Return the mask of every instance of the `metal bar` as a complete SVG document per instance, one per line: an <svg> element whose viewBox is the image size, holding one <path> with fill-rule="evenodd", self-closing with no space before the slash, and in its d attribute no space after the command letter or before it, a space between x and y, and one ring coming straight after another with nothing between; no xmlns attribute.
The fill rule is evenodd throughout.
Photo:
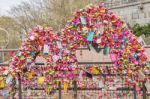
<svg viewBox="0 0 150 99"><path fill-rule="evenodd" d="M4 62L5 58L4 52L2 52L2 64Z"/></svg>
<svg viewBox="0 0 150 99"><path fill-rule="evenodd" d="M134 99L137 99L136 94L136 85L134 85L134 89L133 93L134 95Z"/></svg>
<svg viewBox="0 0 150 99"><path fill-rule="evenodd" d="M21 81L21 77L19 73L18 74L18 79L19 85L18 83L19 93L19 99L22 99L22 94Z"/></svg>
<svg viewBox="0 0 150 99"><path fill-rule="evenodd" d="M77 50L89 50L87 47L85 48L77 48Z"/></svg>
<svg viewBox="0 0 150 99"><path fill-rule="evenodd" d="M74 99L77 99L77 82L75 81L73 82L74 86Z"/></svg>
<svg viewBox="0 0 150 99"><path fill-rule="evenodd" d="M86 64L113 64L113 62L78 62L79 65ZM0 66L9 66L9 64L7 63L0 63ZM35 65L46 65L43 63L35 63Z"/></svg>
<svg viewBox="0 0 150 99"><path fill-rule="evenodd" d="M148 45L143 48L150 48L150 45Z"/></svg>
<svg viewBox="0 0 150 99"><path fill-rule="evenodd" d="M61 82L59 82L59 95L58 99L61 99L61 89L62 91L61 86Z"/></svg>
<svg viewBox="0 0 150 99"><path fill-rule="evenodd" d="M113 64L113 62L78 62L79 65L90 64ZM7 63L0 63L0 66L9 66L9 64ZM35 65L46 65L43 63L35 63Z"/></svg>
<svg viewBox="0 0 150 99"><path fill-rule="evenodd" d="M79 88L78 86L77 90L82 91L89 90L93 91L91 90L102 90L102 88ZM134 88L129 88L123 87L121 88L117 88L116 91L123 91L121 90L126 91L134 91ZM30 90L45 90L42 88L30 88ZM68 88L68 90L74 90L74 88ZM58 90L59 90L59 88L55 89ZM61 90L63 90L62 87ZM110 91L112 90L107 90Z"/></svg>
<svg viewBox="0 0 150 99"><path fill-rule="evenodd" d="M79 65L86 64L113 64L113 62L78 62Z"/></svg>
<svg viewBox="0 0 150 99"><path fill-rule="evenodd" d="M0 49L0 52L7 52L14 51L18 51L20 49ZM77 48L77 50L88 50L88 48L84 47L86 48ZM150 45L147 45L143 48L150 48Z"/></svg>
<svg viewBox="0 0 150 99"><path fill-rule="evenodd" d="M20 49L0 49L0 52L7 52L14 51L18 51Z"/></svg>
<svg viewBox="0 0 150 99"><path fill-rule="evenodd" d="M97 76L101 75L106 76L127 76L127 74L118 74L120 73L113 74L109 74L105 73L107 74L92 74L93 76ZM97 64L95 63L99 64L97 63L102 64L106 64L104 63L109 64L111 63L107 62L90 62L92 63L86 62L82 62L84 63L78 63L81 64L95 64L93 63ZM36 66L33 67L39 67L41 65L46 65L43 63L35 63ZM9 66L9 64L1 63L0 64L1 68L2 66L6 67L4 66ZM79 67L78 67L77 69L83 69ZM149 76L150 76L150 74L144 74ZM63 71L63 70L62 69L62 71Z"/></svg>
<svg viewBox="0 0 150 99"><path fill-rule="evenodd" d="M19 50L20 49L0 49L0 52L7 52L14 51L15 52ZM88 50L88 48L77 48L77 50Z"/></svg>
<svg viewBox="0 0 150 99"><path fill-rule="evenodd" d="M19 50L20 49L0 49L0 52L7 52L14 51L15 52ZM86 48L77 48L77 50L88 50L88 48L84 47Z"/></svg>
<svg viewBox="0 0 150 99"><path fill-rule="evenodd" d="M142 89L143 95L143 99L146 99L146 92L145 81L142 81Z"/></svg>
<svg viewBox="0 0 150 99"><path fill-rule="evenodd" d="M14 98L15 94L15 91L16 93L15 88L16 82L13 78L12 83L12 93L13 91L12 95L12 99L16 99Z"/></svg>

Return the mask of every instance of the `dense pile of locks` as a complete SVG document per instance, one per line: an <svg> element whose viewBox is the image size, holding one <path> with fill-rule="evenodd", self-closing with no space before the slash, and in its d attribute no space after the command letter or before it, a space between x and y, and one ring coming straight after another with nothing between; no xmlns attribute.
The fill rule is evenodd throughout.
<svg viewBox="0 0 150 99"><path fill-rule="evenodd" d="M104 56L109 54L111 59L115 66L113 68L115 72L122 74L127 74L129 78L133 78L127 82L132 82L136 84L139 80L137 76L138 72L146 68L146 61L147 59L144 53L144 50L139 43L137 39L131 32L128 28L124 21L122 20L112 12L106 9L103 4L98 6L90 5L83 9L76 11L73 18L67 24L62 30L61 33L53 33L52 28L43 27L39 26L34 28L32 32L28 34L28 36L22 43L21 47L10 63L10 69L11 73L20 73L22 77L26 74L28 79L32 79L34 78L33 74L37 73L38 77L38 84L41 84L45 88L49 88L45 86L53 85L50 87L57 88L60 81L64 83L64 87L69 82L75 79L76 72L75 71L78 65L77 60L75 54L76 49L82 46L90 48L88 49L94 48L97 53L103 48ZM36 68L32 68L35 66L35 60L37 56L41 56L45 58L46 61L44 66L40 73L36 72ZM9 80L10 82L14 74L11 74Z"/></svg>

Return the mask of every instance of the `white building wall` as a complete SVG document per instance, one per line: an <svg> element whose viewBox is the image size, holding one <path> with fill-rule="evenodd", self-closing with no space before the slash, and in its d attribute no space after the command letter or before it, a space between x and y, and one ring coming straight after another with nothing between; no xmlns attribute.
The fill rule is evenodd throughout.
<svg viewBox="0 0 150 99"><path fill-rule="evenodd" d="M149 23L150 23L150 0L106 0L105 2L107 7L109 7L111 11L115 12L115 13L128 23L131 25L133 25L137 23L141 24L142 25Z"/></svg>

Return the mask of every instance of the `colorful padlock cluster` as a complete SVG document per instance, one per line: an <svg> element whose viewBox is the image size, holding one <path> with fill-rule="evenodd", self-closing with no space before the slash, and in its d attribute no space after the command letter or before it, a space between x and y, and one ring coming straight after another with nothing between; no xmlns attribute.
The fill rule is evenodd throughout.
<svg viewBox="0 0 150 99"><path fill-rule="evenodd" d="M132 77L132 81L138 82L137 75L138 71L142 70L146 68L146 61L147 59L144 53L144 49L140 45L136 38L131 32L128 28L124 21L121 20L121 19L108 9L103 6L103 4L98 6L90 5L83 9L76 11L72 20L68 22L66 26L63 28L61 33L53 33L52 28L43 27L39 26L34 29L22 43L21 47L10 63L10 71L13 72L18 73L18 72L24 76L24 73L31 73L27 76L31 79L33 78L32 75L36 70L31 67L35 66L35 60L37 56L43 56L46 60L45 65L45 69L41 70L41 74L38 79L39 84L43 84L43 87L46 87L48 85L54 85L51 87L58 88L58 81L65 82L65 84L69 81L75 80L75 75L74 71L77 69L78 63L75 54L76 49L82 46L89 48L89 51L92 47L98 52L103 48L104 48L103 52L105 56L106 55L110 54L110 57L113 63L115 64L114 69L116 72L122 74L127 73L129 77Z"/></svg>
<svg viewBox="0 0 150 99"><path fill-rule="evenodd" d="M16 72L23 74L22 76L24 76L24 74L29 74L27 75L29 79L35 78L33 76L34 72L36 72L36 68L34 68L35 64L35 60L37 56L42 56L45 58L46 62L43 69L40 71L38 79L38 84L42 84L44 86L53 84L53 87L58 87L57 84L59 81L63 81L63 82L74 79L75 76L73 72L76 68L77 64L76 65L77 60L75 56L75 55L74 51L70 51L67 44L67 39L63 37L59 34L55 34L53 33L51 28L36 27L28 36L28 38L24 40L20 49L17 53L17 54L12 60L10 66L11 67L11 71Z"/></svg>
<svg viewBox="0 0 150 99"><path fill-rule="evenodd" d="M88 45L89 50L92 46L98 53L99 49L104 48L103 52L105 56L106 55L110 54L110 57L112 61L115 65L114 69L119 73L124 74L122 73L126 73L131 77L136 77L137 73L140 71L144 70L146 67L147 58L144 52L144 50L139 43L136 36L134 36L128 27L123 20L110 11L102 5L98 6L95 6L91 5L83 9L80 10L75 13L73 18L65 27L63 31L66 36L64 36L68 38L69 42L73 47L71 48L76 48L75 44L79 44L78 45L87 47Z"/></svg>

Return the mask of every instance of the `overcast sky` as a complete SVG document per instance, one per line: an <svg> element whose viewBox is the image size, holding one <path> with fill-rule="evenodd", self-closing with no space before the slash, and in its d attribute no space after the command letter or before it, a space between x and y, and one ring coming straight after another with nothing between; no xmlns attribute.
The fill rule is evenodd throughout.
<svg viewBox="0 0 150 99"><path fill-rule="evenodd" d="M28 0L0 0L0 14L3 15L7 15L7 10L10 10L10 8L21 3L23 1L30 1Z"/></svg>

